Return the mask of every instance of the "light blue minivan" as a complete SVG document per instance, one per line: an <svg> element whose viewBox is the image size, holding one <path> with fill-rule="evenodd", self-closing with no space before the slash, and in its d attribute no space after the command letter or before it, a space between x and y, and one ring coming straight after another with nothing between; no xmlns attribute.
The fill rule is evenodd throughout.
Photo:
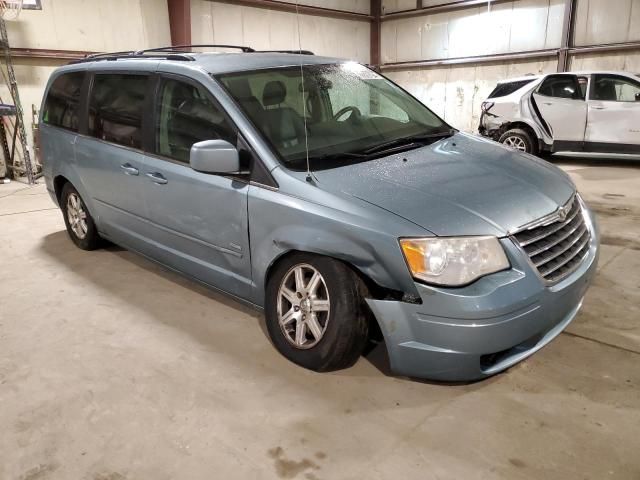
<svg viewBox="0 0 640 480"><path fill-rule="evenodd" d="M324 372L352 366L370 341L385 341L392 371L400 375L450 381L475 380L497 373L536 352L561 332L574 318L597 267L599 235L595 219L567 175L551 164L488 140L456 131L399 86L363 65L337 59L290 52L257 52L242 46L239 53L199 53L173 48L99 55L55 70L48 84L41 112L41 143L47 189L61 208L70 238L80 249L96 249L104 238L263 310L272 342L285 357L306 368Z"/></svg>

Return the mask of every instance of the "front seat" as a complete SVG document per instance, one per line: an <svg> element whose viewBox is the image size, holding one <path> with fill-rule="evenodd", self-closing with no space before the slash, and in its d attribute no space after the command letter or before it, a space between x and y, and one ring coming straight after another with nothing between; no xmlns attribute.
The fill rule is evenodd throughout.
<svg viewBox="0 0 640 480"><path fill-rule="evenodd" d="M247 113L252 121L257 124L261 129L264 125L264 108L258 99L253 94L249 82L247 78L238 78L236 79L231 79L228 85L228 88L240 103Z"/></svg>
<svg viewBox="0 0 640 480"><path fill-rule="evenodd" d="M266 125L269 131L271 140L279 147L289 148L304 142L305 128L304 122L300 115L293 109L287 106L283 105L287 94L286 87L282 81L271 81L266 84L263 93L263 103L265 110Z"/></svg>
<svg viewBox="0 0 640 480"><path fill-rule="evenodd" d="M602 101L617 101L617 93L616 88L614 83L609 80L604 79L597 82L595 88L595 99Z"/></svg>

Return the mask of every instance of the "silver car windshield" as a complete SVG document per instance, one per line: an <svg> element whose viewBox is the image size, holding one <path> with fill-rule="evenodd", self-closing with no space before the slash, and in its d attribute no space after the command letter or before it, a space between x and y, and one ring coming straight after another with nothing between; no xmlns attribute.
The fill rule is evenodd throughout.
<svg viewBox="0 0 640 480"><path fill-rule="evenodd" d="M217 77L289 168L302 169L306 167L306 144L313 169L331 168L350 162L365 161L393 150L415 148L453 134L451 128L421 103L384 77L356 62L326 65L310 65L289 67L225 74Z"/></svg>

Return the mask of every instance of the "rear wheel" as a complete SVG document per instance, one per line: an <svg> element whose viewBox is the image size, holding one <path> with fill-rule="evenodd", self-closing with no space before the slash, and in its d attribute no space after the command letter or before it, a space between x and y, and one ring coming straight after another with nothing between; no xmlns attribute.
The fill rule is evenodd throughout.
<svg viewBox="0 0 640 480"><path fill-rule="evenodd" d="M500 137L499 142L511 148L534 155L538 154L538 148L536 139L528 132L522 129L511 129L506 132Z"/></svg>
<svg viewBox="0 0 640 480"><path fill-rule="evenodd" d="M266 292L265 312L268 331L275 346L285 357L302 367L316 371L331 371L349 367L355 363L363 351L367 339L368 323L361 307L361 299L358 289L358 279L346 265L330 258L299 253L292 255L276 266L268 281Z"/></svg>
<svg viewBox="0 0 640 480"><path fill-rule="evenodd" d="M93 220L85 204L80 195L74 187L70 183L66 183L63 188L61 196L61 206L67 231L73 242L80 248L86 250L93 250L99 247L100 242L100 238Z"/></svg>

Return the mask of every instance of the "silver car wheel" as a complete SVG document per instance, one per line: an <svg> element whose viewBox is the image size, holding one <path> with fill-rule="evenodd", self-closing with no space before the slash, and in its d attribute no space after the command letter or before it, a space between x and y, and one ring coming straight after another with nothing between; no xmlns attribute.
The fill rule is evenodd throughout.
<svg viewBox="0 0 640 480"><path fill-rule="evenodd" d="M278 321L284 336L291 345L299 349L309 349L318 344L325 334L329 320L330 308L330 302L328 290L324 279L318 270L308 264L297 264L287 272L282 281L278 292L277 307Z"/></svg>
<svg viewBox="0 0 640 480"><path fill-rule="evenodd" d="M82 240L86 237L88 229L87 224L87 214L83 203L79 196L75 193L70 193L67 198L67 217L71 229L78 239Z"/></svg>
<svg viewBox="0 0 640 480"><path fill-rule="evenodd" d="M504 138L503 144L509 147L513 148L517 150L526 152L526 150L527 150L525 141L521 138L517 136L510 136L505 139Z"/></svg>

